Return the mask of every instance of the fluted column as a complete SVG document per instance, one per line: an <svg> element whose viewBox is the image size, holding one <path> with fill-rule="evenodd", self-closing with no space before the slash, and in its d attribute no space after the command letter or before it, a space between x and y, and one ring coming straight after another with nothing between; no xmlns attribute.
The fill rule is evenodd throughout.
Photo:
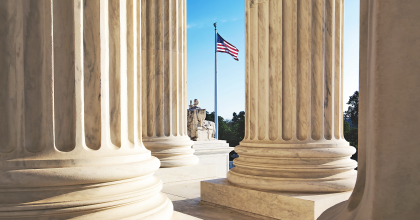
<svg viewBox="0 0 420 220"><path fill-rule="evenodd" d="M143 104L143 139L145 147L152 151L152 155L155 156L161 160L161 167L175 167L196 164L199 159L193 153L192 147L193 143L187 135L187 124L186 73L186 0L142 0L142 44L145 45L142 49L142 79L144 87L142 91L144 95L142 100Z"/></svg>
<svg viewBox="0 0 420 220"><path fill-rule="evenodd" d="M135 0L40 0L34 1L11 0L0 2L0 172L0 219L127 219L169 219L173 211L172 203L161 193L162 181L152 175L160 166L159 161L143 146L141 138L141 115L140 40L140 15L141 5Z"/></svg>
<svg viewBox="0 0 420 220"><path fill-rule="evenodd" d="M352 190L355 184L356 174L355 168L357 164L349 157L356 152L343 137L343 97L342 93L343 73L343 0L301 0L297 1L287 0L282 1L272 0L247 0L245 16L246 22L246 123L245 139L234 150L240 155L233 163L237 166L228 173L228 179L231 183L255 189L302 192L335 192Z"/></svg>

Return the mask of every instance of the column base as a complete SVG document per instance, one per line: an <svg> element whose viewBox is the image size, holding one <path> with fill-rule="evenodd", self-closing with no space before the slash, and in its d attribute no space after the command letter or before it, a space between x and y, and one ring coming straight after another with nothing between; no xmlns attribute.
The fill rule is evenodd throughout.
<svg viewBox="0 0 420 220"><path fill-rule="evenodd" d="M0 170L0 219L52 219L57 220L76 219L170 219L173 212L173 205L166 195L161 193L163 182L152 174L159 168L158 158L151 157L148 151L143 153L124 156L106 157L90 159L56 160L45 160L23 161L2 161L4 166Z"/></svg>
<svg viewBox="0 0 420 220"><path fill-rule="evenodd" d="M194 149L192 149L193 141L192 142L188 136L173 136L169 137L143 137L143 143L146 148L152 152L152 156L156 157L160 160L161 164L160 168L187 166L197 164L199 161L198 157L194 155Z"/></svg>
<svg viewBox="0 0 420 220"><path fill-rule="evenodd" d="M194 148L195 150L194 155L198 157L199 161L198 163L190 166L176 167L171 167L161 168L155 172L155 176L160 178L165 184L171 183L175 183L186 182L194 180L200 180L222 178L226 178L226 174L228 173L229 157L229 152L234 149L227 146L229 145L224 141L218 141L214 142L210 141L206 141L206 143L198 143L194 141Z"/></svg>
<svg viewBox="0 0 420 220"><path fill-rule="evenodd" d="M260 191L241 187L228 182L226 178L220 179L201 181L201 200L207 202L235 209L239 211L248 212L267 217L276 219L301 220L313 220L317 218L327 209L335 205L348 199L353 191L351 191L336 193L292 193L288 192Z"/></svg>
<svg viewBox="0 0 420 220"><path fill-rule="evenodd" d="M197 164L199 162L199 158L198 157L194 155L184 156L178 156L180 157L174 156L170 158L162 157L160 156L162 155L153 154L152 152L152 156L158 157L161 162L161 166L159 167L163 168L178 167L189 166Z"/></svg>

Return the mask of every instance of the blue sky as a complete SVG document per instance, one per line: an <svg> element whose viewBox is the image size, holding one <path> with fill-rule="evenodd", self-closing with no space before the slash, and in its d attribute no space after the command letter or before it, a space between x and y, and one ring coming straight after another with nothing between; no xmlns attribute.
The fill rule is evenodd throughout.
<svg viewBox="0 0 420 220"><path fill-rule="evenodd" d="M238 57L240 61L235 61L230 55L222 53L218 53L218 109L219 115L230 120L233 113L245 110L245 62L244 64L245 48L244 40L245 36L244 5L244 0L187 0L187 64L188 100L199 99L201 108L204 108L211 113L214 109L214 30L213 23L217 21L219 34L226 40L237 47L240 51ZM345 2L344 61L344 86L343 91L345 102L358 88L358 72L359 32L359 1L354 0ZM348 108L344 103L344 109Z"/></svg>

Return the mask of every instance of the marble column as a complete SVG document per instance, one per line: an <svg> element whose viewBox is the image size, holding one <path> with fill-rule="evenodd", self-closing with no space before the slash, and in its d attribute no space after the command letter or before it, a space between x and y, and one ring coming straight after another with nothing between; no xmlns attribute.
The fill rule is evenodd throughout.
<svg viewBox="0 0 420 220"><path fill-rule="evenodd" d="M140 50L140 14L141 6L137 0L10 0L0 2L0 201L0 219L13 219L170 219L173 211L172 203L161 191L162 181L153 175L161 163L143 146L141 136L141 80L139 76Z"/></svg>
<svg viewBox="0 0 420 220"><path fill-rule="evenodd" d="M246 107L245 138L235 149L239 156L233 163L237 166L228 173L229 182L243 187L261 190L304 192L339 192L352 190L355 184L357 163L349 158L356 150L343 138L343 85L343 0L286 0L282 1L272 0L247 0L245 4L246 34L246 77L245 87Z"/></svg>
<svg viewBox="0 0 420 220"><path fill-rule="evenodd" d="M326 220L341 220L364 219L368 220L419 219L420 213L419 205L420 185L420 158L420 138L418 128L420 121L419 109L420 105L420 27L417 23L420 19L420 1L414 0L405 0L384 2L379 0L360 0L360 46L359 85L360 89L359 112L359 165L357 182L353 193L348 201L332 207L323 213L319 219Z"/></svg>
<svg viewBox="0 0 420 220"><path fill-rule="evenodd" d="M152 151L152 155L155 156L161 160L161 167L174 167L190 165L198 163L198 158L194 154L193 143L187 135L187 119L186 48L186 0L142 0L142 11L141 15L142 23L142 44L145 45L142 49L142 76L143 86L142 91L144 95L142 99L143 105L143 129L142 131L143 141L146 148Z"/></svg>

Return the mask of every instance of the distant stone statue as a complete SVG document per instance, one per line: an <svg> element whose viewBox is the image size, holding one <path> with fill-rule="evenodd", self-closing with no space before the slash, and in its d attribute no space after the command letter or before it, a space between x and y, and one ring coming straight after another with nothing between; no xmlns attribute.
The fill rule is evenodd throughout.
<svg viewBox="0 0 420 220"><path fill-rule="evenodd" d="M192 105L192 100L190 100L189 110L190 108L191 110L194 109L200 109L202 108L198 107L199 103L199 100L198 99L194 99L194 105Z"/></svg>
<svg viewBox="0 0 420 220"><path fill-rule="evenodd" d="M196 99L194 101L194 105L192 105L192 101L190 99L190 103L187 115L188 122L187 126L188 132L188 136L194 141L208 141L215 140L214 136L215 134L215 126L214 122L209 121L205 120L206 114L206 109L201 109L199 106L199 101L200 100Z"/></svg>

